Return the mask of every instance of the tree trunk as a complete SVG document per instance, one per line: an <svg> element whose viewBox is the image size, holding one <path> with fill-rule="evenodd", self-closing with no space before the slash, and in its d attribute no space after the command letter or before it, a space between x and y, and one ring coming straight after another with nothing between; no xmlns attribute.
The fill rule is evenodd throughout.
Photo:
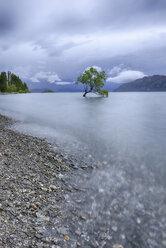
<svg viewBox="0 0 166 248"><path fill-rule="evenodd" d="M83 95L83 97L86 97L86 94L92 92L93 88L91 88L88 92L86 89Z"/></svg>
<svg viewBox="0 0 166 248"><path fill-rule="evenodd" d="M85 91L85 94L84 92L83 97L86 97L86 94L89 92Z"/></svg>

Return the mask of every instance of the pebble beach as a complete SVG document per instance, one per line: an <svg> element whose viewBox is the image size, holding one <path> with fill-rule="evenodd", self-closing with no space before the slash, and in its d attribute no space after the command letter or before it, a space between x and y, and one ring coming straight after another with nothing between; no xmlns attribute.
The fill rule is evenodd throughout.
<svg viewBox="0 0 166 248"><path fill-rule="evenodd" d="M60 151L59 147L45 140L15 131L11 127L14 122L13 120L1 115L0 118L0 247L5 248L27 247L76 248L88 248L92 247L109 248L162 248L166 247L166 242L165 209L164 205L165 199L164 189L155 186L155 180L152 175L148 177L148 170L144 168L134 168L139 176L134 178L131 174L129 179L129 167L124 168L124 161L118 171L116 166L112 166L110 171L110 166L103 163L95 162L91 157L91 162L76 159L73 155ZM140 174L142 170L146 176L146 182ZM147 180L150 180L148 189L146 187Z"/></svg>
<svg viewBox="0 0 166 248"><path fill-rule="evenodd" d="M57 242L61 243L62 247L65 247L69 236L59 233L59 240L48 239L43 237L41 233L45 225L51 224L52 219L63 218L60 209L55 205L63 200L64 191L68 188L62 183L60 175L61 175L67 171L66 161L62 154L52 150L50 145L44 140L18 133L6 128L12 124L12 120L0 115L0 199L0 247L54 247L53 245Z"/></svg>

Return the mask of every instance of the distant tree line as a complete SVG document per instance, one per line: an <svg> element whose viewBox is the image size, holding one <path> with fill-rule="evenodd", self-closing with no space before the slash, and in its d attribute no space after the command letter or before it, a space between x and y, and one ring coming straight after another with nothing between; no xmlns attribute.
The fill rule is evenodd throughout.
<svg viewBox="0 0 166 248"><path fill-rule="evenodd" d="M22 81L19 77L9 71L8 71L7 75L6 72L1 72L0 77L0 92L17 93L29 93L30 91L26 83Z"/></svg>

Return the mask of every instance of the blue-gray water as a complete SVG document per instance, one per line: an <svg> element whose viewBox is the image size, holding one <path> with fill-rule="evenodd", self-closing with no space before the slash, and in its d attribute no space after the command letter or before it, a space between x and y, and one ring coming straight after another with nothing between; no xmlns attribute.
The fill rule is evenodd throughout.
<svg viewBox="0 0 166 248"><path fill-rule="evenodd" d="M17 128L21 130L45 137L51 137L64 146L73 153L80 153L85 149L94 157L99 160L108 162L115 161L122 159L129 160L135 164L142 163L146 163L150 167L152 162L159 171L166 163L166 158L165 154L166 146L166 93L114 93L110 94L109 98L83 98L81 93L60 93L58 94L36 94L10 95L0 96L0 112L13 117L21 122L17 124Z"/></svg>
<svg viewBox="0 0 166 248"><path fill-rule="evenodd" d="M118 238L120 243L132 247L137 247L130 238L126 239L127 234L131 237L136 236L140 243L140 247L166 247L166 207L166 197L165 195L166 185L166 93L110 93L108 98L93 97L83 98L81 93L30 94L14 95L0 95L0 113L5 114L14 118L19 121L14 128L39 136L48 138L56 142L67 151L81 157L89 158L93 157L96 161L100 161L102 165L99 169L92 172L89 179L85 179L79 178L79 183L83 188L86 180L86 187L90 189L88 195L82 197L86 197L85 204L82 208L86 213L90 208L93 218L97 218L94 224L99 226L104 224L111 229L111 236ZM121 213L117 218L112 218L116 211L120 211L119 208L122 208ZM87 225L87 230L93 228ZM73 199L71 206L75 203ZM128 227L125 226L124 219Z"/></svg>

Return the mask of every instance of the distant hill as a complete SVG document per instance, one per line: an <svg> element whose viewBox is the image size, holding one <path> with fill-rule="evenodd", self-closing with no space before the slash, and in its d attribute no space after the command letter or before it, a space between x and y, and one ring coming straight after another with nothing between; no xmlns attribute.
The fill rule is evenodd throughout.
<svg viewBox="0 0 166 248"><path fill-rule="evenodd" d="M28 85L32 93L36 93L51 90L57 92L83 92L84 90L83 86L81 84L77 85L72 83L71 84L63 85L59 85L52 83L52 84L45 81L41 81L40 83L30 83L29 81ZM105 89L109 91L113 91L122 84L106 82L104 88L102 89Z"/></svg>
<svg viewBox="0 0 166 248"><path fill-rule="evenodd" d="M128 83L126 83L122 85L113 91L118 92L149 92L162 91L166 91L166 76L158 75L154 75L152 76L147 76L143 78L135 80L135 81Z"/></svg>

